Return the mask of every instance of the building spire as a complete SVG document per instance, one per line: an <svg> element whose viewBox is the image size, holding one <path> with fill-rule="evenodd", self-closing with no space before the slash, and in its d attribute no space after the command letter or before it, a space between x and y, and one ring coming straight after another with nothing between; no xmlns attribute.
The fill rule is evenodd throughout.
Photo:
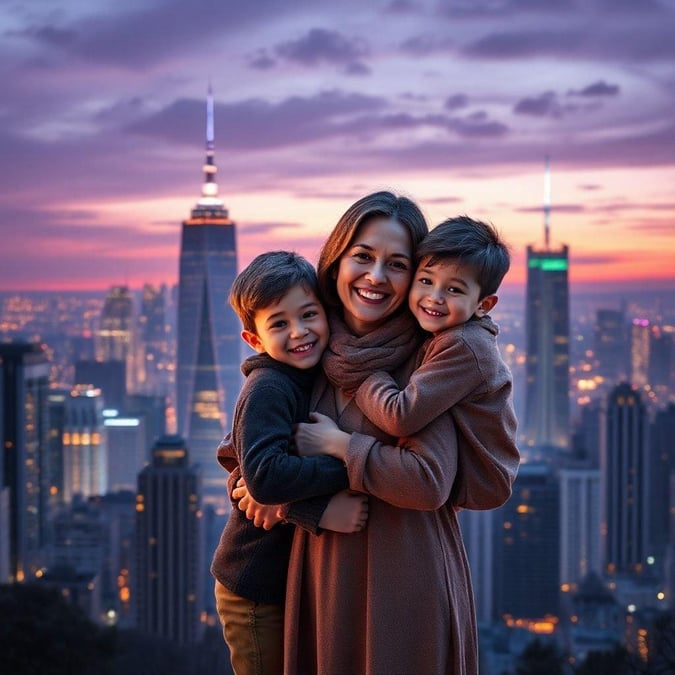
<svg viewBox="0 0 675 675"><path fill-rule="evenodd" d="M544 194L544 240L545 250L549 250L550 246L550 223L551 201L551 188L550 165L550 159L548 155L546 155L545 160Z"/></svg>
<svg viewBox="0 0 675 675"><path fill-rule="evenodd" d="M212 204L218 201L218 186L216 180L217 167L214 160L215 148L214 119L214 109L212 89L210 81L209 82L207 96L206 121L206 160L203 167L204 175L204 182L202 186L202 199L200 199L199 204Z"/></svg>

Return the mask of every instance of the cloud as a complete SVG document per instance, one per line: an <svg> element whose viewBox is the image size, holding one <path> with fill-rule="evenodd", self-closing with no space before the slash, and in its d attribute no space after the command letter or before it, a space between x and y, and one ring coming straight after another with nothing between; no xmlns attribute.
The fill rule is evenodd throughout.
<svg viewBox="0 0 675 675"><path fill-rule="evenodd" d="M570 90L567 96L596 97L608 97L617 96L620 91L620 87L617 85L610 85L601 80L585 87L580 90Z"/></svg>
<svg viewBox="0 0 675 675"><path fill-rule="evenodd" d="M454 47L454 40L447 37L439 37L428 34L420 34L406 39L401 43L400 48L403 52L415 57L423 57L438 53L445 53L451 51Z"/></svg>
<svg viewBox="0 0 675 675"><path fill-rule="evenodd" d="M311 97L292 96L274 104L260 98L215 105L215 119L218 144L229 149L265 149L302 144L338 135L353 127L344 117L350 118L364 112L372 113L385 108L386 102L382 98L356 93L346 93L334 90L321 92ZM156 113L138 121L128 127L129 131L152 137L159 137L182 143L194 144L194 131L203 127L204 111L204 101L180 99Z"/></svg>
<svg viewBox="0 0 675 675"><path fill-rule="evenodd" d="M557 204L551 205L550 209L552 213L582 213L588 210L585 204ZM541 213L543 209L542 205L537 206L515 208L514 212L525 213Z"/></svg>
<svg viewBox="0 0 675 675"><path fill-rule="evenodd" d="M344 67L349 74L366 74L370 72L367 66L361 60L368 55L369 49L364 41L356 38L346 38L337 31L320 28L314 28L299 39L283 42L275 47L274 52L280 58L306 66L315 66L325 63Z"/></svg>
<svg viewBox="0 0 675 675"><path fill-rule="evenodd" d="M553 91L546 91L536 96L530 97L526 97L517 101L513 108L513 112L517 115L524 115L536 117L546 117L558 119L570 113L585 112L597 109L597 104L594 103L581 106L571 103L561 103L557 93Z"/></svg>
<svg viewBox="0 0 675 675"><path fill-rule="evenodd" d="M469 102L467 95L460 93L447 97L444 104L444 108L447 110L455 110L467 107Z"/></svg>

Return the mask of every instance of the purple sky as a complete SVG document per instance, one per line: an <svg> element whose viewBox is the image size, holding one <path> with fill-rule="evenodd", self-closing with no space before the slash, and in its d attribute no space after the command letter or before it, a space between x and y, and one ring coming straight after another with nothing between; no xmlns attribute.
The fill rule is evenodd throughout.
<svg viewBox="0 0 675 675"><path fill-rule="evenodd" d="M294 247L313 259L326 233L352 200L373 189L391 188L417 198L432 224L462 212L493 221L513 246L516 259L511 281L522 281L522 247L541 238L544 157L551 156L554 239L572 247L572 280L658 280L673 286L675 194L675 0L499 0L294 2L185 0L69 0L9 0L0 6L0 82L0 288L104 288L115 283L172 282L176 279L180 225L199 196L205 127L205 94L211 80L216 102L216 156L220 194L239 226L240 263L266 248Z"/></svg>

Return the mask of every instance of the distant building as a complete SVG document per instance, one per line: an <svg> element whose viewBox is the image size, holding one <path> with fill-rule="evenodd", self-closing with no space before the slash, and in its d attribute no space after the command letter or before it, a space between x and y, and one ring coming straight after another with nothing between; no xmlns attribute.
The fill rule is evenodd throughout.
<svg viewBox="0 0 675 675"><path fill-rule="evenodd" d="M649 320L644 318L636 318L632 320L630 335L630 383L637 388L642 388L649 384L649 370L651 339L651 330Z"/></svg>
<svg viewBox="0 0 675 675"><path fill-rule="evenodd" d="M560 587L573 587L590 574L600 574L602 554L601 547L601 506L600 473L599 469L575 468L562 468L559 472L560 490Z"/></svg>
<svg viewBox="0 0 675 675"><path fill-rule="evenodd" d="M571 594L569 613L572 619L568 629L569 640L568 649L577 664L583 663L590 652L611 652L621 644L624 625L624 611L608 588L604 585L598 574L590 573L582 579L577 591Z"/></svg>
<svg viewBox="0 0 675 675"><path fill-rule="evenodd" d="M649 440L650 444L650 458L648 462L650 475L648 493L651 530L650 542L654 552L660 559L664 558L669 546L675 546L675 538L672 537L670 524L671 514L675 514L675 492L671 484L675 471L675 403L671 403L656 413L650 428Z"/></svg>
<svg viewBox="0 0 675 675"><path fill-rule="evenodd" d="M124 410L126 391L126 362L119 360L106 361L84 360L75 362L75 384L87 385L101 389L106 408L115 409L119 411Z"/></svg>
<svg viewBox="0 0 675 675"><path fill-rule="evenodd" d="M167 436L158 440L152 451L152 464L141 471L138 478L136 533L137 564L136 587L138 629L148 634L170 639L178 643L191 643L200 640L203 627L201 622L203 578L203 528L201 510L201 487L199 472L189 464L188 451L182 437Z"/></svg>
<svg viewBox="0 0 675 675"><path fill-rule="evenodd" d="M599 375L613 383L626 377L627 373L627 340L628 328L624 312L619 310L605 309L598 309L596 313L596 320L594 330L594 352L597 363L597 371Z"/></svg>
<svg viewBox="0 0 675 675"><path fill-rule="evenodd" d="M568 448L570 428L569 401L569 344L570 338L569 315L569 285L568 280L569 250L566 245L557 250L551 248L549 242L549 223L550 205L547 200L545 211L545 242L542 250L537 250L532 246L527 246L527 276L525 318L526 338L526 373L525 414L523 422L525 453L540 458L549 458L554 448Z"/></svg>
<svg viewBox="0 0 675 675"><path fill-rule="evenodd" d="M166 396L169 392L170 374L169 367L169 353L166 314L166 286L155 287L151 284L145 284L142 291L141 306L139 317L139 349L140 359L137 364L138 382L138 389L146 394Z"/></svg>
<svg viewBox="0 0 675 675"><path fill-rule="evenodd" d="M108 483L108 456L103 416L103 402L101 390L84 385L76 385L66 401L65 420L63 439L64 503L71 503L76 494L86 499L90 496L106 494Z"/></svg>
<svg viewBox="0 0 675 675"><path fill-rule="evenodd" d="M647 413L638 392L627 383L621 383L615 387L608 397L603 432L601 474L603 478L603 528L605 532L604 571L611 576L639 572L644 564L647 556L650 529L647 491L648 483L648 449L647 444L648 422Z"/></svg>
<svg viewBox="0 0 675 675"><path fill-rule="evenodd" d="M672 379L673 361L673 334L665 331L658 325L651 325L649 365L648 368L648 380L651 387L670 387Z"/></svg>
<svg viewBox="0 0 675 675"><path fill-rule="evenodd" d="M48 404L48 442L47 451L49 458L48 464L51 469L47 477L49 513L50 515L56 512L64 503L64 490L65 486L64 467L64 454L63 437L66 421L66 403L70 396L70 389L50 389L47 396Z"/></svg>
<svg viewBox="0 0 675 675"><path fill-rule="evenodd" d="M494 531L495 511L481 511L461 510L458 515L471 572L475 600L477 621L484 626L499 618L495 615L494 601L493 574L494 558Z"/></svg>
<svg viewBox="0 0 675 675"><path fill-rule="evenodd" d="M183 222L180 257L176 394L177 405L176 412L178 433L186 438L194 462L202 466L206 496L217 495L222 499L224 473L215 458L215 449L231 424L234 404L241 385L239 322L228 301L229 291L237 272L235 226L218 195L215 177L213 122L213 99L209 91L207 110L207 150L202 197L192 211L191 217Z"/></svg>
<svg viewBox="0 0 675 675"><path fill-rule="evenodd" d="M107 491L115 492L123 490L136 490L138 474L149 461L150 449L147 444L147 435L145 429L146 421L144 416L132 415L114 415L107 414L104 419L103 425L105 429L108 449L107 457L108 461L107 468L108 487Z"/></svg>
<svg viewBox="0 0 675 675"><path fill-rule="evenodd" d="M10 580L20 582L32 579L39 566L42 547L45 543L48 499L47 477L50 473L47 461L49 361L41 344L14 343L0 345L0 400L2 404L0 450L2 458L2 488L8 488L9 508L8 512L9 572Z"/></svg>
<svg viewBox="0 0 675 675"><path fill-rule="evenodd" d="M549 463L523 463L520 467L513 489L513 495L506 504L495 512L494 577L495 606L500 613L516 619L535 619L558 614L559 606L560 550L560 498L558 481Z"/></svg>
<svg viewBox="0 0 675 675"><path fill-rule="evenodd" d="M113 286L106 297L101 316L100 327L97 334L96 347L96 357L99 362L120 361L126 364L126 390L132 392L136 389L134 310L133 298L127 286Z"/></svg>

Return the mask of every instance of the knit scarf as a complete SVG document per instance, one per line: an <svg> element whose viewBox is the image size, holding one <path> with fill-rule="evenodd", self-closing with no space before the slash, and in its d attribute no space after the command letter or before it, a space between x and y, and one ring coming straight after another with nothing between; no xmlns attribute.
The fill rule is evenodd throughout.
<svg viewBox="0 0 675 675"><path fill-rule="evenodd" d="M354 336L341 318L332 312L329 316L331 334L329 344L323 355L322 364L325 374L333 386L348 393L354 392L369 375L376 371L390 372L405 362L421 344L422 332L410 314L405 312L388 320L382 325L364 336Z"/></svg>

